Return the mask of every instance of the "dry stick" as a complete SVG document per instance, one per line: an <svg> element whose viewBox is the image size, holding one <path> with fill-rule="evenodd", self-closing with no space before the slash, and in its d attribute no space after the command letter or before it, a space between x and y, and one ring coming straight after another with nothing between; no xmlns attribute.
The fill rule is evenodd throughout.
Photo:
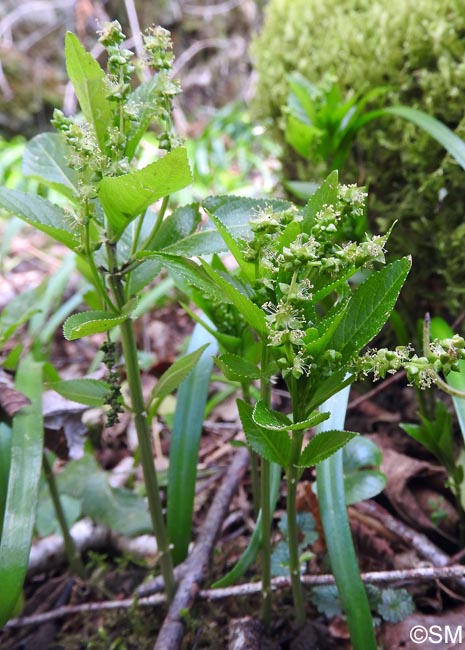
<svg viewBox="0 0 465 650"><path fill-rule="evenodd" d="M120 609L129 609L135 606L152 607L166 603L166 598L162 593L139 599L140 600L128 599L113 601L107 601L60 607L52 611L40 614L11 619L4 628L16 628L31 625L39 625L45 622L81 613L106 611ZM421 567L412 569L372 572L361 574L362 579L365 583L374 584L410 583L425 582L439 580L465 578L465 565L443 567ZM261 582L255 582L219 589L200 590L197 595L199 599L211 601L235 597L257 595L261 593ZM308 587L335 584L334 578L331 574L301 576L302 583ZM290 588L290 579L286 577L279 577L272 580L273 589Z"/></svg>
<svg viewBox="0 0 465 650"><path fill-rule="evenodd" d="M406 541L417 551L420 556L429 561L436 567L443 567L451 565L451 558L433 543L425 535L414 530L394 517L386 510L373 501L367 501L357 504L357 510L378 520L390 531L396 534L397 536ZM465 579L462 578L457 581L457 585L465 590Z"/></svg>
<svg viewBox="0 0 465 650"><path fill-rule="evenodd" d="M201 533L189 560L189 569L184 578L180 583L159 634L153 650L175 650L180 646L184 632L184 623L181 612L188 610L193 604L199 590L199 585L204 579L207 573L214 544L228 510L230 502L240 480L249 462L249 452L245 449L239 449L216 494L208 513Z"/></svg>
<svg viewBox="0 0 465 650"><path fill-rule="evenodd" d="M434 544L423 534L416 531L394 517L386 510L373 501L366 501L358 504L356 509L364 514L369 515L382 522L385 527L402 539L406 541L425 559L431 562L434 566L440 567L450 564L450 557Z"/></svg>

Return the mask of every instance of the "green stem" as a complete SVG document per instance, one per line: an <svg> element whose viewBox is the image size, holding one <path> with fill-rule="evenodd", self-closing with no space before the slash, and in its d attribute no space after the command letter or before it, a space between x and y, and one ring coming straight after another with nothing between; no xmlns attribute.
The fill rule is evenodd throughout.
<svg viewBox="0 0 465 650"><path fill-rule="evenodd" d="M267 635L271 630L271 619L272 615L271 602L271 542L270 538L271 522L270 493L270 465L269 461L262 457L261 460L261 476L260 493L262 520L262 599L262 619ZM262 379L260 388L261 398L266 406L269 406L271 401L271 394L270 385L267 380ZM265 341L262 344L262 359L261 363L262 371L266 373L266 369L268 364L268 351Z"/></svg>
<svg viewBox="0 0 465 650"><path fill-rule="evenodd" d="M299 543L299 531L297 523L297 514L296 505L297 487L300 471L297 467L301 453L303 438L303 432L294 431L292 435L292 443L290 460L287 470L287 506L288 528L289 566L293 596L296 620L297 626L302 626L305 622L305 601L300 576ZM301 404L297 391L292 392L293 419L296 422L301 420Z"/></svg>
<svg viewBox="0 0 465 650"><path fill-rule="evenodd" d="M139 367L135 334L132 320L128 319L120 325L122 348L125 361L128 384L137 435L139 444L140 456L145 482L150 513L159 551L161 569L164 580L167 597L171 601L174 595L176 586L173 570L172 556L164 519L152 449L150 431L145 410ZM115 299L120 309L124 306L125 294L120 278L113 276L111 282Z"/></svg>
<svg viewBox="0 0 465 650"><path fill-rule="evenodd" d="M252 484L252 494L254 514L257 518L260 510L260 484L259 461L258 456L251 448L249 449L250 457L251 474ZM250 385L244 381L241 385L243 397L244 401L249 404L251 403Z"/></svg>
<svg viewBox="0 0 465 650"><path fill-rule="evenodd" d="M289 555L289 570L291 577L292 594L294 601L294 607L297 626L301 627L305 622L305 601L300 578L299 539L299 529L297 525L297 484L299 480L300 471L296 466L299 460L302 447L303 433L299 431L294 431L292 438L291 458L287 470L287 520Z"/></svg>
<svg viewBox="0 0 465 650"><path fill-rule="evenodd" d="M150 233L146 239L141 246L141 250L145 250L149 249L152 244L155 237L163 221L164 216L169 202L169 196L164 197L155 223Z"/></svg>
<svg viewBox="0 0 465 650"><path fill-rule="evenodd" d="M85 258L88 264L97 289L101 297L113 313L117 313L117 309L110 298L104 283L97 268L91 251L90 242L89 222L87 222L85 228L85 244L86 256Z"/></svg>
<svg viewBox="0 0 465 650"><path fill-rule="evenodd" d="M86 580L86 573L82 560L71 535L69 529L63 509L54 474L46 452L43 452L43 465L44 475L47 482L50 494L55 511L56 516L62 532L64 543L65 553L73 572L83 580Z"/></svg>

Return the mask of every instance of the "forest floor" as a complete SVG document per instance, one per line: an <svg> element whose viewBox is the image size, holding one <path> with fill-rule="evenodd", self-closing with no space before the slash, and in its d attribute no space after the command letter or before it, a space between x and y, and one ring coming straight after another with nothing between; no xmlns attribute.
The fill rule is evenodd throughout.
<svg viewBox="0 0 465 650"><path fill-rule="evenodd" d="M447 487L445 471L422 448L399 428L399 423L417 420L416 395L400 374L374 385L355 385L351 391L346 429L357 431L377 444L383 455L381 470L387 475L386 489L377 497L349 507L350 522L362 572L385 572L386 587L405 587L414 599L416 612L400 623L378 622L377 637L381 648L414 648L408 633L416 626L440 626L441 630L451 629L452 636L433 647L448 648L464 646L449 644L465 615L463 582L444 578L444 567L460 561L462 547L458 539L458 515ZM141 607L131 600L148 578L157 573L153 543L144 536L137 547L128 547L90 525L84 554L90 579L85 583L73 577L52 543L52 551L44 549L44 540L34 539L43 556L27 578L23 616L36 617L1 632L0 643L5 650L52 648L56 649L151 648L167 611L164 603ZM273 593L273 623L270 637L263 636L260 626L260 595L249 590L260 579L259 560L252 565L240 581L246 588L233 588L217 600L208 588L234 565L248 544L254 526L250 473L241 466L234 480L237 484L213 550L209 573L200 587L205 590L184 617L185 633L181 648L227 648L238 629L244 633L248 643L231 648L351 648L345 618L327 607L313 605L310 585L306 587L308 624L298 632L292 628L293 613L289 586L282 586ZM209 520L212 500L225 481L238 450L229 441L242 433L233 395L214 406L205 419L200 447L194 521L194 539L198 539ZM143 322L139 332L139 348L154 356L143 377L148 390L160 374L177 358L193 325L177 304L175 294L168 293L158 308ZM50 248L42 236L26 228L13 242L0 287L2 306L14 295L36 284L53 273L61 253L59 246ZM109 429L102 429L102 414L91 412L93 424L92 441L98 463L111 479L133 462L135 451L129 418L123 416L120 423ZM66 378L84 377L101 343L98 335L84 341L66 342L58 329L50 349L50 360ZM306 566L306 576L326 575L325 544L319 521L318 506L312 490L316 473L307 469L299 487L298 511L310 513L316 523L317 538L310 548L313 556ZM160 419L159 434L154 454L161 476L166 472L170 440L170 407ZM283 478L273 524L272 541L274 547L282 537L278 524L285 511L286 482ZM63 430L47 431L46 442L56 453L66 448ZM279 381L273 392L273 407L287 411L288 396ZM105 610L108 602L122 601L125 607L115 610ZM65 294L73 294L79 281L74 275ZM56 619L42 620L45 612L55 612ZM220 384L212 383L211 397L220 390ZM57 468L63 468L67 461L58 459ZM393 571L407 571L400 578ZM22 338L27 345L27 330Z"/></svg>

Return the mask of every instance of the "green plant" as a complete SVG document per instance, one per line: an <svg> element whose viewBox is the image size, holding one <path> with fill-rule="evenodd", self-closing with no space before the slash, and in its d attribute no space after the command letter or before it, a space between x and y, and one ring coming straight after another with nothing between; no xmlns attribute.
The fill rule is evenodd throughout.
<svg viewBox="0 0 465 650"><path fill-rule="evenodd" d="M287 76L297 70L318 87L328 73L335 77L344 102L368 94L373 88L384 87L388 89L382 104L411 106L434 116L462 137L464 132L462 96L465 85L462 62L465 49L463 40L464 16L461 0L448 0L440 5L432 0L422 0L417 3L346 0L336 3L300 0L272 0L267 7L263 31L256 39L253 48L258 78L255 106L257 115L274 119L278 139L284 142L285 114L288 96ZM391 251L397 255L412 252L415 256L415 264L401 299L408 306L419 305L414 321L428 310L432 313L459 313L463 295L464 280L462 258L464 230L462 222L462 172L451 158L412 125L396 119L375 121L360 133L342 177L343 181L367 184L370 189L368 212L372 224L376 222L383 233L396 218L400 222L391 239ZM306 180L313 177L314 166L298 158L286 149L283 154L285 177ZM435 238L425 237L425 232L435 232ZM421 296L415 289L422 287Z"/></svg>
<svg viewBox="0 0 465 650"><path fill-rule="evenodd" d="M120 47L124 37L117 22L105 25L100 38L108 53L107 75L72 34L67 34L65 49L67 68L83 113L84 121L65 116L59 111L55 112L53 122L61 135L41 134L27 145L24 162L25 171L62 195L59 205L36 195L0 187L0 206L51 236L77 254L80 272L93 284L93 294L88 296L94 309L69 316L64 325L64 336L70 340L97 333L110 332L118 326L120 332L133 414L139 439L140 453L153 528L157 538L167 595L171 598L175 589L170 548L166 531L151 447L149 424L168 387L170 393L195 365L202 349L181 360L165 373L147 403L143 400L133 319L138 310L136 297L160 270L137 260L137 254L144 250L164 248L184 237L195 229L200 219L196 205L176 212L164 219L170 194L189 184L191 177L185 149L180 146L171 129L171 100L180 90L170 78L172 55L168 32L160 28L150 30L143 36L147 63L155 69L155 75L132 91L130 83L135 71L132 53ZM55 375L52 386L67 397L92 405L110 402L109 418L114 422L123 406L119 391L120 376L114 372L115 351L110 337L105 352L109 375L109 383L85 379L63 382ZM165 156L141 169L137 169L136 150L140 140L153 121L157 124L158 147L168 151ZM159 199L163 199L157 215L146 209Z"/></svg>
<svg viewBox="0 0 465 650"><path fill-rule="evenodd" d="M385 621L393 623L400 622L409 616L414 612L414 605L411 595L404 589L380 589L372 585L367 585L367 592L371 610L378 615ZM341 600L338 593L337 587L333 585L321 586L312 588L312 600L319 611L329 617L338 616L343 615L343 610Z"/></svg>
<svg viewBox="0 0 465 650"><path fill-rule="evenodd" d="M337 173L333 172L301 211L285 202L279 206L237 197L220 197L207 200L204 206L239 266L235 272L228 272L217 256L209 264L200 257L200 264L169 253L145 252L143 257L162 262L185 290L209 316L216 326L216 336L223 352L216 361L227 379L241 386L245 398L237 402L249 449L261 456L260 473L263 614L265 622L269 626L270 606L270 520L270 465L283 466L288 480L287 505L289 564L297 621L300 625L305 617L300 577L299 536L295 509L296 485L304 467L322 463L355 435L337 428L322 431L304 445L304 431L330 417L325 411L327 400L353 381L356 375L371 372L378 376L405 366L410 380L421 385L433 361L428 361L427 366L407 348L390 352L383 350L360 355L361 350L379 331L387 319L410 267L409 259L399 260L379 270L372 269L384 261L384 246L388 237L367 237L360 243L344 243L343 235L363 214L364 194L358 188L338 186ZM271 408L271 377L280 372L290 392L292 411L287 416ZM336 528L345 510L343 486L342 467L333 472L334 486L321 481L319 496L325 512L325 495L331 495L335 486L338 490L339 518L334 521L333 537L342 539ZM366 613L358 613L353 642L367 648L373 641L367 606ZM260 381L259 400L253 405L248 387L254 379ZM363 591L353 598L354 588L346 580L347 594L362 609ZM207 223L203 241L194 235L188 245L204 244L213 235ZM348 560L347 552L339 552L340 560L357 572L355 557ZM456 339L457 354L462 354L463 340ZM348 283L362 273L364 281L354 284ZM252 212L248 224L242 220ZM214 334L207 322L204 326Z"/></svg>

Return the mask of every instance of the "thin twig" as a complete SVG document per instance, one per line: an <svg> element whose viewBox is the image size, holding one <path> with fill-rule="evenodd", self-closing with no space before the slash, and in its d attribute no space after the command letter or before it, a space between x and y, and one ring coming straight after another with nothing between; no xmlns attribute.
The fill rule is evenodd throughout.
<svg viewBox="0 0 465 650"><path fill-rule="evenodd" d="M227 39L221 38L210 38L195 42L189 47L179 56L177 57L173 66L173 76L177 76L182 68L194 57L200 52L205 49L225 49L230 47L230 43Z"/></svg>
<svg viewBox="0 0 465 650"><path fill-rule="evenodd" d="M127 14L137 56L141 63L145 61L144 49L140 26L135 5L133 0L124 0ZM146 81L150 78L150 73L148 68L144 65L142 69L142 73Z"/></svg>
<svg viewBox="0 0 465 650"><path fill-rule="evenodd" d="M137 600L127 599L115 601L107 601L60 607L52 611L40 614L16 618L9 621L5 628L15 628L41 624L45 622L77 614L122 609L128 609L137 605L143 607L152 607L166 603L166 597L160 593ZM412 583L461 578L465 578L465 566L461 565L446 567L420 567L413 569L396 570L364 573L361 577L365 584L374 584ZM253 582L220 589L200 590L197 595L199 599L211 601L253 595L261 593L261 582ZM334 584L334 577L330 574L301 576L302 583L308 587ZM285 576L272 579L273 590L289 588L291 580Z"/></svg>
<svg viewBox="0 0 465 650"><path fill-rule="evenodd" d="M201 16L207 20L212 16L230 12L242 4L245 0L225 0L227 1L214 5L199 6L195 5L185 4L181 7L183 12L192 15Z"/></svg>
<svg viewBox="0 0 465 650"><path fill-rule="evenodd" d="M184 618L182 613L191 608L199 590L199 586L208 572L212 550L224 519L226 515L233 495L249 461L249 454L247 449L239 449L218 490L209 511L201 533L188 562L188 571L179 585L175 596L159 634L154 650L176 650L180 645L184 632Z"/></svg>
<svg viewBox="0 0 465 650"><path fill-rule="evenodd" d="M450 561L450 557L434 544L423 534L416 531L394 517L384 508L371 500L358 503L356 509L363 513L371 516L380 521L390 531L394 533L413 547L421 557L427 560L437 567L447 566Z"/></svg>

